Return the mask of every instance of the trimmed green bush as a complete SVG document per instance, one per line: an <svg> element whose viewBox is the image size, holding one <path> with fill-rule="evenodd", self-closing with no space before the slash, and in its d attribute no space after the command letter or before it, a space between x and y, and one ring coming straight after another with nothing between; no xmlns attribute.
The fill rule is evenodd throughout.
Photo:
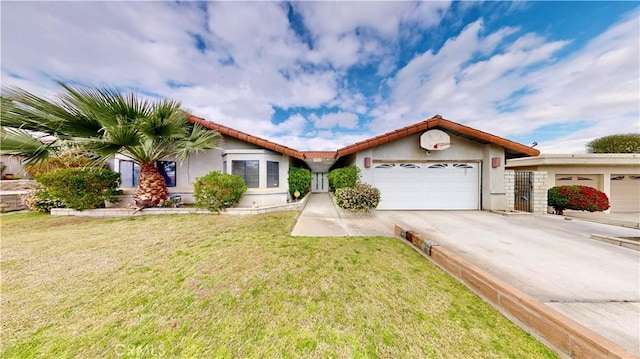
<svg viewBox="0 0 640 359"><path fill-rule="evenodd" d="M29 192L21 197L22 203L31 211L46 213L50 213L52 208L64 208L65 204L59 199L51 195L42 184L36 183L35 190Z"/></svg>
<svg viewBox="0 0 640 359"><path fill-rule="evenodd" d="M213 171L202 177L199 177L194 185L194 196L196 200L196 207L205 208L211 211L218 211L224 208L227 208L239 202L247 188L243 178L236 175L224 174L218 171Z"/></svg>
<svg viewBox="0 0 640 359"><path fill-rule="evenodd" d="M557 186L548 190L548 205L553 207L556 214L562 214L565 209L579 210L592 212L599 211L604 211L610 207L608 198L606 194L592 187L577 185L569 186Z"/></svg>
<svg viewBox="0 0 640 359"><path fill-rule="evenodd" d="M118 198L116 197L119 193L118 189L121 181L120 174L104 168L89 167L87 168L59 168L36 176L36 181L42 184L51 196L60 200L69 208L80 210L100 208L104 207L105 201L114 202L118 202Z"/></svg>
<svg viewBox="0 0 640 359"><path fill-rule="evenodd" d="M303 198L310 190L312 179L311 172L307 169L294 167L290 167L288 173L288 179L289 191L292 197L295 198L294 194L297 190L300 194L299 198Z"/></svg>
<svg viewBox="0 0 640 359"><path fill-rule="evenodd" d="M336 190L335 195L337 205L341 208L352 211L369 211L376 208L378 206L380 199L380 191L376 188L364 183L359 183L353 187L344 187Z"/></svg>
<svg viewBox="0 0 640 359"><path fill-rule="evenodd" d="M331 191L334 192L341 188L350 187L354 187L359 182L360 174L360 170L355 166L348 166L332 170L328 175L329 186Z"/></svg>

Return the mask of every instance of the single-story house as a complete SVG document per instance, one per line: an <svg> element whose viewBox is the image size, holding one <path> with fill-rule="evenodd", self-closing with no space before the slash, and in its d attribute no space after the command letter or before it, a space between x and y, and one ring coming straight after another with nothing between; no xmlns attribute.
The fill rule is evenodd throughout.
<svg viewBox="0 0 640 359"><path fill-rule="evenodd" d="M182 195L183 202L192 202L193 185L196 179L213 170L240 175L245 179L248 189L240 203L240 207L259 207L285 204L290 198L287 178L289 166L308 167L312 173L312 192L325 192L329 190L327 175L331 169L351 165L357 166L361 171L361 180L381 190L380 210L507 210L507 203L505 189L505 160L538 155L539 150L484 132L449 121L439 116L344 147L335 151L300 151L191 115L190 121L219 132L225 139L221 148L202 152L193 156L181 164L173 159L159 160L158 167L165 177L171 193ZM117 156L111 167L122 174L124 192L134 194L137 181L137 165L123 157Z"/></svg>
<svg viewBox="0 0 640 359"><path fill-rule="evenodd" d="M564 185L582 185L595 188L603 192L610 198L610 212L640 212L640 154L545 154L534 157L517 158L507 160L506 168L518 171L547 171L547 177L546 188Z"/></svg>

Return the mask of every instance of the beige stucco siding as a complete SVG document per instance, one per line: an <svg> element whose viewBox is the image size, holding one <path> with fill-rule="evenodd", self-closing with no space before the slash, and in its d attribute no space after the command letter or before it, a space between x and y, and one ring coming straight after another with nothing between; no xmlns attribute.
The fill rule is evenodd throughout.
<svg viewBox="0 0 640 359"><path fill-rule="evenodd" d="M500 146L489 144L481 144L451 134L451 146L445 150L428 152L420 146L420 137L423 133L417 133L398 140L358 152L354 158L353 164L360 168L362 181L373 185L373 164L388 161L413 161L446 162L456 161L463 162L477 162L480 167L480 186L478 190L481 195L481 209L492 210L506 210L506 202L504 184L504 151ZM492 169L491 161L493 157L499 158L500 166ZM365 168L364 163L366 157L373 159L371 168Z"/></svg>

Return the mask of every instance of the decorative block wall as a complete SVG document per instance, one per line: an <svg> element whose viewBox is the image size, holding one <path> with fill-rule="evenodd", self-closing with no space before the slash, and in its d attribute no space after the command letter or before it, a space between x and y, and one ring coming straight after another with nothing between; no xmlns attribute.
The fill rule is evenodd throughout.
<svg viewBox="0 0 640 359"><path fill-rule="evenodd" d="M504 170L505 178L504 182L505 188L506 204L507 206L506 211L514 211L515 203L515 170Z"/></svg>
<svg viewBox="0 0 640 359"><path fill-rule="evenodd" d="M546 171L533 171L533 178L532 201L533 199L532 209L534 214L547 214L547 179L548 175Z"/></svg>

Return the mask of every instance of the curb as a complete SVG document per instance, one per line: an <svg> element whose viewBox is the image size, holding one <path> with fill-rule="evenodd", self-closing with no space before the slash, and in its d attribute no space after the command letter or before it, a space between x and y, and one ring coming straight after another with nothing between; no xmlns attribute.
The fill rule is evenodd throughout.
<svg viewBox="0 0 640 359"><path fill-rule="evenodd" d="M640 222L628 221L611 219L603 218L596 218L576 216L569 214L564 214L565 219L572 220L570 219L576 220L580 220L589 222L605 224L622 227L636 229L640 229Z"/></svg>
<svg viewBox="0 0 640 359"><path fill-rule="evenodd" d="M640 242L629 240L623 238L611 237L603 235L595 234L590 234L590 238L606 243L612 244L613 245L631 249L633 250L640 251Z"/></svg>
<svg viewBox="0 0 640 359"><path fill-rule="evenodd" d="M514 323L526 331L529 328L564 354L574 358L640 358L631 354L624 348L516 288L468 262L452 252L427 239L422 237L419 233L404 229L396 224L395 229L396 236L406 240L411 247L420 252L442 269L449 273L500 311L507 313L517 319Z"/></svg>

